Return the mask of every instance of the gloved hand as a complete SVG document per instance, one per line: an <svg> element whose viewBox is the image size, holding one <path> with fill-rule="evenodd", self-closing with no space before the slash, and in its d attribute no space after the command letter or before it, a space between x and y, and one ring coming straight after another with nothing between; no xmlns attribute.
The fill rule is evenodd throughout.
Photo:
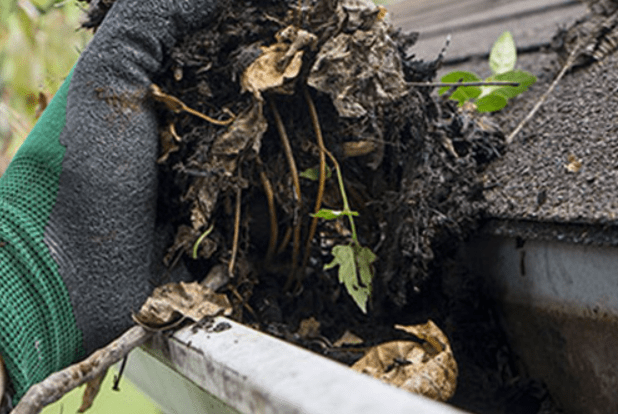
<svg viewBox="0 0 618 414"><path fill-rule="evenodd" d="M0 350L15 391L15 404L31 385L108 343L131 325L130 310L137 310L152 290L153 244L156 208L157 171L155 162L158 149L157 121L147 93L153 75L160 71L166 51L187 31L206 26L216 11L218 0L117 0L66 80L0 180Z"/></svg>

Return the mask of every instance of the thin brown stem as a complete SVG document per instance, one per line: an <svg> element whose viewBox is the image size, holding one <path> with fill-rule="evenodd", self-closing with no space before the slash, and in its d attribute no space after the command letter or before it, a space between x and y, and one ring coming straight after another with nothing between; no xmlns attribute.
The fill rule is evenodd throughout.
<svg viewBox="0 0 618 414"><path fill-rule="evenodd" d="M573 66L581 51L597 34L599 28L608 27L607 24L615 20L618 16L618 12L615 12L604 20L603 22L597 24L596 28L590 30L589 34L580 39L568 56L562 68L552 83L538 100L530 112L526 116L509 135L506 139L506 145L510 144L525 125L529 122L544 103L568 70Z"/></svg>
<svg viewBox="0 0 618 414"><path fill-rule="evenodd" d="M231 258L228 267L228 272L231 278L233 277L236 258L237 257L239 241L240 231L241 209L241 198L242 190L240 186L236 189L236 200L235 215L234 228L232 249ZM239 170L239 176L240 174L240 168Z"/></svg>
<svg viewBox="0 0 618 414"><path fill-rule="evenodd" d="M244 297L238 292L237 288L229 284L227 287L232 293L241 303L243 307L244 308L257 320L259 320L259 317L252 307L248 304Z"/></svg>
<svg viewBox="0 0 618 414"><path fill-rule="evenodd" d="M282 120L278 110L274 103L272 97L269 101L270 105L284 150L292 177L297 206L297 210L299 214L302 208L302 199L299 175L293 155L292 148L289 140ZM300 233L302 221L300 216L298 214L294 219L293 247L292 258L292 267L286 286L289 287L291 281L294 277L296 270L300 248Z"/></svg>
<svg viewBox="0 0 618 414"><path fill-rule="evenodd" d="M230 118L223 121L215 119L189 107L179 99L171 95L164 93L156 84L152 84L150 88L151 97L157 101L161 102L166 105L168 109L176 113L183 111L198 117L206 121L215 125L225 126L230 124L234 121L235 117L234 115L230 113Z"/></svg>
<svg viewBox="0 0 618 414"><path fill-rule="evenodd" d="M573 50L568 57L567 60L552 83L535 104L534 106L511 133L510 133L506 139L506 145L511 144L514 139L523 128L534 116L544 103L560 81L573 64L582 43L581 41Z"/></svg>
<svg viewBox="0 0 618 414"><path fill-rule="evenodd" d="M269 210L270 226L270 235L268 249L266 255L266 264L270 263L274 255L278 240L278 229L277 216L275 204L273 188L269 179L263 168L262 160L258 156L257 163L260 168L259 176L266 196Z"/></svg>
<svg viewBox="0 0 618 414"><path fill-rule="evenodd" d="M281 243L278 249L277 250L277 254L281 254L286 248L290 241L292 236L292 227L288 226L285 233Z"/></svg>
<svg viewBox="0 0 618 414"><path fill-rule="evenodd" d="M320 209L322 204L325 186L326 176L326 160L325 147L322 133L316 108L314 103L307 88L305 86L304 91L305 99L308 105L310 116L316 137L317 143L320 150L319 155L319 171L318 190L315 203L314 212L317 213ZM311 244L317 228L318 221L318 217L313 217L310 228L305 248L305 252L302 263L301 270L306 268L311 251ZM298 286L302 281L303 272L301 272L301 277L297 279Z"/></svg>

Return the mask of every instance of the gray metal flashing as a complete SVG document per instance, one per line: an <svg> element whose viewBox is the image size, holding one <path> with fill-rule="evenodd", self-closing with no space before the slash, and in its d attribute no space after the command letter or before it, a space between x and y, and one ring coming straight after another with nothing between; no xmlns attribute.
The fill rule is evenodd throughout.
<svg viewBox="0 0 618 414"><path fill-rule="evenodd" d="M127 365L128 375L134 383L170 413L238 412L247 413L323 413L352 414L390 413L456 414L464 412L450 406L396 388L353 371L346 366L252 329L223 317L217 317L212 328L192 326L179 330L171 337L161 337L131 354ZM170 404L170 393L163 390L179 388L171 382L179 378L185 383L190 382L208 396L197 397L200 392L187 391L192 397L186 397L192 404L181 406ZM161 363L169 369L160 368Z"/></svg>
<svg viewBox="0 0 618 414"><path fill-rule="evenodd" d="M501 237L482 237L467 244L465 254L469 266L475 274L483 277L500 308L505 328L509 336L513 350L517 353L525 370L531 377L541 379L566 413L612 414L618 412L618 297L618 251L617 247L597 246L544 240Z"/></svg>

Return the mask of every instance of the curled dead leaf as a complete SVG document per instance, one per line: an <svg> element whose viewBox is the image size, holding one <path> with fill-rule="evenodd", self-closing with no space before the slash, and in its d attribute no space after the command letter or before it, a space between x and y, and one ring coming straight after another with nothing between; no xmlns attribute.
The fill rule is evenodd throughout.
<svg viewBox="0 0 618 414"><path fill-rule="evenodd" d="M252 62L242 75L241 82L242 90L251 92L259 97L261 92L274 89L281 93L290 93L283 88L287 82L297 77L302 66L303 49L315 46L316 36L306 31L293 26L288 26L275 35L277 43L266 47L262 47L262 54Z"/></svg>
<svg viewBox="0 0 618 414"><path fill-rule="evenodd" d="M170 283L156 288L137 314L132 315L134 321L141 326L150 330L163 330L174 326L180 321L188 318L194 321L198 321L205 317L220 315L231 315L232 307L226 295L219 294L197 282L187 283L181 282L179 283Z"/></svg>
<svg viewBox="0 0 618 414"><path fill-rule="evenodd" d="M355 371L363 373L411 392L418 393L439 401L446 401L454 395L457 383L458 367L446 335L430 320L425 324L410 326L396 326L397 329L403 330L420 338L424 343L419 343L411 341L393 341L381 344L372 348L359 360L352 367Z"/></svg>
<svg viewBox="0 0 618 414"><path fill-rule="evenodd" d="M389 26L381 16L381 11L369 2L354 0L346 0L339 5L350 17L347 21L346 30L327 40L318 53L307 82L313 88L330 95L340 116L353 118L365 115L369 109L383 102L391 102L404 96L409 90L403 75L402 63L395 44L389 33Z"/></svg>
<svg viewBox="0 0 618 414"><path fill-rule="evenodd" d="M567 158L568 162L569 163L565 165L566 170L572 173L576 173L579 172L583 164L581 160L577 158L573 153L569 154Z"/></svg>

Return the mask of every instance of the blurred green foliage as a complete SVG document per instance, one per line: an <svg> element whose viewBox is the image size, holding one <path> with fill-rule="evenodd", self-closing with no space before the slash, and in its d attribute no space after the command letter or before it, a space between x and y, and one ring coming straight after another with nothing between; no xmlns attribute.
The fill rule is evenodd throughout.
<svg viewBox="0 0 618 414"><path fill-rule="evenodd" d="M79 28L82 11L75 0L0 0L0 155L6 159L11 157L35 123L40 94L50 99L63 81L91 36L90 32Z"/></svg>

